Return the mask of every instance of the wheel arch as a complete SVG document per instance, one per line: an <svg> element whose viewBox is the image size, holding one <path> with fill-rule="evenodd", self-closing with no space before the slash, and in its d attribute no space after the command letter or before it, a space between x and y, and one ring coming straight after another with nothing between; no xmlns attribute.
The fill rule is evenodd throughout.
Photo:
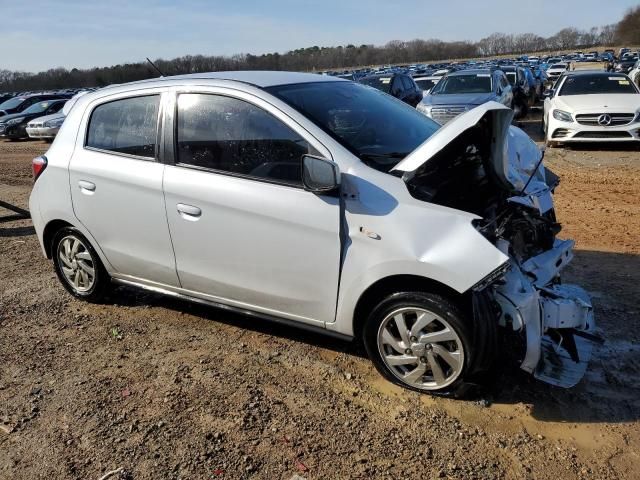
<svg viewBox="0 0 640 480"><path fill-rule="evenodd" d="M67 221L59 219L48 221L43 231L43 245L47 259L52 259L52 253L51 248L53 239L55 235L61 228L68 227L75 227Z"/></svg>
<svg viewBox="0 0 640 480"><path fill-rule="evenodd" d="M361 338L362 332L370 312L383 298L394 293L410 291L418 291L438 294L452 301L462 308L466 313L470 313L472 308L470 292L461 293L446 285L434 279L417 275L407 274L389 275L377 280L363 291L358 299L355 307L352 321L353 333L356 339Z"/></svg>

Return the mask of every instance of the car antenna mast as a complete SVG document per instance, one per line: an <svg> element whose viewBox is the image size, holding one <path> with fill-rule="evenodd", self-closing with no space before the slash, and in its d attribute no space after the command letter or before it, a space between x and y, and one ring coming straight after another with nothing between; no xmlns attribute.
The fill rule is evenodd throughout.
<svg viewBox="0 0 640 480"><path fill-rule="evenodd" d="M146 58L146 59L153 68L159 73L161 77L165 77L165 76L161 70L147 57Z"/></svg>

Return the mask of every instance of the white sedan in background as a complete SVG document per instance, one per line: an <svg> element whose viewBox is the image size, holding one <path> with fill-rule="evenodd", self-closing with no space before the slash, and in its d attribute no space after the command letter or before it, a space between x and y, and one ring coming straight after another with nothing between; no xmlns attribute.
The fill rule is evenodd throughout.
<svg viewBox="0 0 640 480"><path fill-rule="evenodd" d="M433 87L437 84L442 77L438 76L416 76L412 78L418 86L423 92L423 96L430 92Z"/></svg>
<svg viewBox="0 0 640 480"><path fill-rule="evenodd" d="M565 73L556 83L553 90L549 91L544 103L543 126L546 144L553 147L556 143L613 141L628 142L640 141L640 91L627 75L600 71L575 71Z"/></svg>
<svg viewBox="0 0 640 480"><path fill-rule="evenodd" d="M41 139L49 141L53 140L57 134L65 119L66 115L61 111L53 114L37 118L31 121L27 124L26 131L29 137L33 139Z"/></svg>
<svg viewBox="0 0 640 480"><path fill-rule="evenodd" d="M557 62L552 65L547 69L546 73L549 81L554 81L558 79L561 75L570 70L570 67L568 63L561 62Z"/></svg>

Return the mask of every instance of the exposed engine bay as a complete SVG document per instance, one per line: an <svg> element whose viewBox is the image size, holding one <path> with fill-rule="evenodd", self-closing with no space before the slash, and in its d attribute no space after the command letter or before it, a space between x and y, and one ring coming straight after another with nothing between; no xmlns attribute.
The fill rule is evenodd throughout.
<svg viewBox="0 0 640 480"><path fill-rule="evenodd" d="M502 113L487 112L481 119L446 143L418 168L405 173L403 177L412 196L424 201L472 213L480 217L474 221L475 228L497 248L509 257L508 265L480 287L490 299L492 313L500 326L522 333L527 347L520 367L533 374L539 379L558 386L571 387L581 379L587 367L593 344L602 340L594 334L593 310L588 294L579 286L562 284L560 271L571 260L574 241L557 239L561 227L555 216L552 195L559 178L543 166L543 153L525 133L510 125L511 117Z"/></svg>

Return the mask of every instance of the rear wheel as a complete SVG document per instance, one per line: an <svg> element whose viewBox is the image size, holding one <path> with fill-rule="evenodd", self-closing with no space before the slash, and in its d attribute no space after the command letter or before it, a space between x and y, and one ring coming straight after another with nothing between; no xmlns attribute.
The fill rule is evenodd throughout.
<svg viewBox="0 0 640 480"><path fill-rule="evenodd" d="M55 271L63 286L75 297L92 302L98 302L104 299L111 285L109 276L94 249L86 238L76 229L72 227L64 227L55 234L51 249Z"/></svg>
<svg viewBox="0 0 640 480"><path fill-rule="evenodd" d="M466 375L474 360L474 350L472 342L472 329L461 310L446 298L439 295L420 292L405 292L391 295L380 302L373 310L364 328L363 335L364 344L369 356L380 373L392 382L409 389L443 395L461 396L467 389Z"/></svg>

